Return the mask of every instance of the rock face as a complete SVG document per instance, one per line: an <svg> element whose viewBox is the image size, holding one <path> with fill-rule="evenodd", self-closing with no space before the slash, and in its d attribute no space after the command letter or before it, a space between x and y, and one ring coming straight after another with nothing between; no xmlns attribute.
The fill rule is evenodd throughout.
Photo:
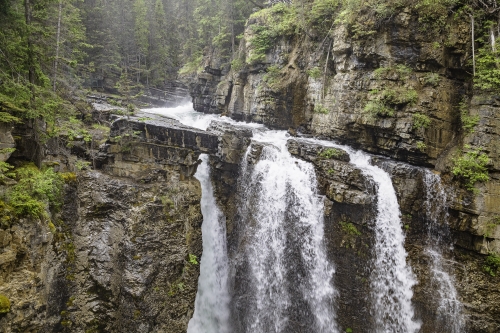
<svg viewBox="0 0 500 333"><path fill-rule="evenodd" d="M183 126L176 121L153 117L146 119L142 115L131 119L116 119L112 126L112 140L103 146L93 161L97 166L96 170L78 171L75 181L71 180L65 185L65 197L61 212L51 218L52 222L25 219L0 233L0 258L1 276L0 293L10 298L12 311L0 318L0 328L5 332L185 332L193 312L199 273L198 261L202 254L201 231L202 216L200 207L201 191L199 182L193 177L200 153L209 152L215 154L218 150L219 141L216 135ZM59 169L71 169L72 166L60 164ZM50 157L52 164L58 155L54 152Z"/></svg>

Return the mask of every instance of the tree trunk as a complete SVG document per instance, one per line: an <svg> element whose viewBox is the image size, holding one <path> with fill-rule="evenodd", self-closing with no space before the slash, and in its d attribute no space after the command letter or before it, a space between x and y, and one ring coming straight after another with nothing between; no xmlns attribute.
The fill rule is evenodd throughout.
<svg viewBox="0 0 500 333"><path fill-rule="evenodd" d="M54 63L54 67L53 88L54 93L56 90L57 73L58 67L59 52L60 44L60 30L61 26L62 6L62 0L59 1L58 22L57 26L56 45L56 51Z"/></svg>
<svg viewBox="0 0 500 333"><path fill-rule="evenodd" d="M28 75L28 79L30 84L31 96L31 101L34 102L35 96L35 74L32 43L31 34L31 7L30 0L25 0L25 16L27 35L27 59Z"/></svg>

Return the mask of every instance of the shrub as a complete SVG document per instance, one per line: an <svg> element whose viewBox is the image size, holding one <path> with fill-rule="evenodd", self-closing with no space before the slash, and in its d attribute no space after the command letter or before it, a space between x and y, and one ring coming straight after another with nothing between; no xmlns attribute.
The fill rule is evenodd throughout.
<svg viewBox="0 0 500 333"><path fill-rule="evenodd" d="M0 313L6 313L10 312L10 310L11 304L9 299L7 296L0 294Z"/></svg>
<svg viewBox="0 0 500 333"><path fill-rule="evenodd" d="M13 210L14 214L18 216L27 216L43 218L48 218L47 208L59 208L62 201L62 189L64 182L61 176L53 171L50 167L44 171L40 171L34 164L31 163L14 170L15 177L18 182L6 192L6 201Z"/></svg>
<svg viewBox="0 0 500 333"><path fill-rule="evenodd" d="M320 157L328 159L341 157L340 156L344 153L342 151L334 148L326 148L328 149L324 149L319 155Z"/></svg>
<svg viewBox="0 0 500 333"><path fill-rule="evenodd" d="M479 116L473 116L469 115L468 103L466 99L465 98L459 103L460 117L463 131L467 134L473 133L474 131L475 125L476 127L479 122L480 118Z"/></svg>
<svg viewBox="0 0 500 333"><path fill-rule="evenodd" d="M416 146L419 151L424 152L426 150L427 146L424 142L420 141L416 143Z"/></svg>
<svg viewBox="0 0 500 333"><path fill-rule="evenodd" d="M428 128L431 122L431 119L427 116L422 114L416 113L414 114L413 115L413 126L412 124L413 129L424 128Z"/></svg>
<svg viewBox="0 0 500 333"><path fill-rule="evenodd" d="M329 110L327 108L320 104L315 104L314 108L314 112L317 113L324 114L328 114L329 112Z"/></svg>
<svg viewBox="0 0 500 333"><path fill-rule="evenodd" d="M484 182L489 180L487 165L490 161L489 157L478 148L464 153L460 156L453 159L454 167L452 168L452 172L455 176L459 176L465 183L467 190L477 192L474 186L476 182ZM466 146L466 149L470 149L470 146Z"/></svg>
<svg viewBox="0 0 500 333"><path fill-rule="evenodd" d="M357 230L356 226L353 223L349 222L340 222L341 227L342 231L348 234L353 236L357 236L361 235L361 232Z"/></svg>
<svg viewBox="0 0 500 333"><path fill-rule="evenodd" d="M391 108L385 105L382 101L376 100L374 101L369 101L364 108L364 112L368 113L374 116L394 116L394 109Z"/></svg>
<svg viewBox="0 0 500 333"><path fill-rule="evenodd" d="M429 73L425 75L423 79L425 85L430 85L428 86L436 87L439 83L441 78L440 78L439 74L435 73Z"/></svg>
<svg viewBox="0 0 500 333"><path fill-rule="evenodd" d="M491 51L490 45L486 45L479 49L477 54L476 61L476 74L474 77L474 87L477 89L487 91L497 90L500 89L500 58L497 50L496 52Z"/></svg>
<svg viewBox="0 0 500 333"><path fill-rule="evenodd" d="M273 66L269 66L266 70L266 74L263 77L264 82L266 82L269 87L269 88L274 89L276 88L279 82L280 72L281 71L280 67L276 65L271 65Z"/></svg>
<svg viewBox="0 0 500 333"><path fill-rule="evenodd" d="M188 260L190 264L194 265L198 265L197 256L192 254L189 254L189 260Z"/></svg>
<svg viewBox="0 0 500 333"><path fill-rule="evenodd" d="M500 257L498 254L492 253L487 256L485 260L485 264L483 267L484 271L492 276L496 276L496 275L500 269Z"/></svg>
<svg viewBox="0 0 500 333"><path fill-rule="evenodd" d="M315 67L313 68L308 70L307 73L309 76L310 77L314 79L317 79L321 77L322 73L319 67Z"/></svg>

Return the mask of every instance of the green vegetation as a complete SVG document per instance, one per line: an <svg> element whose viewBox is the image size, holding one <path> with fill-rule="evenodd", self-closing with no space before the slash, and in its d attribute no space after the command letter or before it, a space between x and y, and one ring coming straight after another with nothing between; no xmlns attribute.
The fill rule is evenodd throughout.
<svg viewBox="0 0 500 333"><path fill-rule="evenodd" d="M439 83L441 79L438 73L427 73L423 78L424 84L429 86L436 87Z"/></svg>
<svg viewBox="0 0 500 333"><path fill-rule="evenodd" d="M261 10L251 15L251 18L257 19L260 23L252 25L251 28L253 34L249 41L251 50L250 56L247 60L247 64L253 64L264 61L266 53L274 44L275 41L278 37L291 36L298 30L297 21L298 23L296 7L280 3L275 5Z"/></svg>
<svg viewBox="0 0 500 333"><path fill-rule="evenodd" d="M417 149L422 152L426 152L425 151L427 147L427 146L424 142L420 141L419 140L416 144Z"/></svg>
<svg viewBox="0 0 500 333"><path fill-rule="evenodd" d="M486 257L485 261L485 265L483 267L484 271L493 277L497 275L500 270L500 258L499 254L491 253Z"/></svg>
<svg viewBox="0 0 500 333"><path fill-rule="evenodd" d="M455 158L453 160L454 165L451 172L456 176L460 177L469 191L478 192L473 186L478 182L484 182L489 180L487 165L490 163L489 157L478 148L472 151L470 146L465 146L469 151L462 153L462 155Z"/></svg>
<svg viewBox="0 0 500 333"><path fill-rule="evenodd" d="M487 42L483 47L479 49L476 59L476 74L474 77L474 88L484 91L498 91L500 88L500 55L497 50L500 46L500 45L497 41L497 45L493 51L491 47Z"/></svg>
<svg viewBox="0 0 500 333"><path fill-rule="evenodd" d="M333 148L328 148L321 151L318 156L323 158L328 159L336 158L340 157L343 153L341 150Z"/></svg>
<svg viewBox="0 0 500 333"><path fill-rule="evenodd" d="M346 328L345 333L353 333L353 330L350 328Z"/></svg>
<svg viewBox="0 0 500 333"><path fill-rule="evenodd" d="M377 100L373 100L375 101L369 101L364 108L364 112L368 113L374 116L380 116L384 117L387 116L391 117L394 116L394 109L391 108L387 106L381 101Z"/></svg>
<svg viewBox="0 0 500 333"><path fill-rule="evenodd" d="M263 80L268 86L268 87L274 90L278 87L279 83L280 73L281 69L280 67L276 65L271 65L273 66L269 66L266 70L266 74L263 76Z"/></svg>
<svg viewBox="0 0 500 333"><path fill-rule="evenodd" d="M322 72L319 67L315 67L313 68L308 70L307 73L311 78L316 79L320 78L322 74Z"/></svg>
<svg viewBox="0 0 500 333"><path fill-rule="evenodd" d="M314 112L316 113L323 114L328 114L329 112L329 110L327 108L320 104L315 104L314 108Z"/></svg>
<svg viewBox="0 0 500 333"><path fill-rule="evenodd" d="M11 304L9 299L7 296L0 294L0 313L2 314L10 312L10 310Z"/></svg>
<svg viewBox="0 0 500 333"><path fill-rule="evenodd" d="M431 123L431 119L427 116L419 113L415 113L414 115L413 113L413 126L412 124L413 129L423 128L427 128L429 127Z"/></svg>
<svg viewBox="0 0 500 333"><path fill-rule="evenodd" d="M361 232L359 231L358 230L354 224L350 222L340 222L341 227L342 231L349 235L353 236L357 236L361 235Z"/></svg>
<svg viewBox="0 0 500 333"><path fill-rule="evenodd" d="M41 171L33 164L29 163L12 171L12 176L18 182L13 186L8 188L3 199L3 204L5 208L2 212L2 222L11 222L14 217L30 216L31 217L48 219L48 209L56 209L60 208L62 199L62 189L64 181L60 175L54 172L51 168Z"/></svg>
<svg viewBox="0 0 500 333"><path fill-rule="evenodd" d="M494 232L497 226L500 226L500 217L497 216L488 222L485 227L484 237L491 238L489 237L493 236L493 232Z"/></svg>
<svg viewBox="0 0 500 333"><path fill-rule="evenodd" d="M479 116L471 116L469 113L468 101L465 97L459 104L460 116L463 131L467 134L473 133L475 128L479 122L480 118Z"/></svg>
<svg viewBox="0 0 500 333"><path fill-rule="evenodd" d="M381 90L375 89L369 91L369 100L364 108L364 112L376 117L391 117L395 115L395 106L415 105L418 99L418 94L413 88L400 85L408 80L412 76L412 71L409 67L400 64L390 67L381 67L373 71L373 77L377 80L384 80L393 81L397 84L392 87L385 87Z"/></svg>
<svg viewBox="0 0 500 333"><path fill-rule="evenodd" d="M190 264L194 265L198 265L199 264L197 258L197 256L192 254L189 254L189 260L188 260Z"/></svg>

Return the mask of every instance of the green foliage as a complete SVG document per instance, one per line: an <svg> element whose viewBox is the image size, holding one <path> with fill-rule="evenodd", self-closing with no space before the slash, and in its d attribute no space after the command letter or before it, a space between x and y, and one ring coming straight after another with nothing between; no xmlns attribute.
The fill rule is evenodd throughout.
<svg viewBox="0 0 500 333"><path fill-rule="evenodd" d="M483 267L484 271L493 277L495 277L498 273L500 269L500 257L498 254L492 253L487 256L485 260L485 264Z"/></svg>
<svg viewBox="0 0 500 333"><path fill-rule="evenodd" d="M244 66L244 60L243 60L240 58L236 58L232 60L231 65L231 69L235 72L237 72L241 70Z"/></svg>
<svg viewBox="0 0 500 333"><path fill-rule="evenodd" d="M468 104L467 100L465 98L459 103L460 117L462 125L462 128L466 134L473 133L474 131L475 126L479 123L480 117L478 116L473 116L469 115L469 111Z"/></svg>
<svg viewBox="0 0 500 333"><path fill-rule="evenodd" d="M419 140L416 144L417 149L422 152L426 152L425 151L427 147L427 146L424 142L420 141Z"/></svg>
<svg viewBox="0 0 500 333"><path fill-rule="evenodd" d="M481 48L477 51L476 62L476 73L474 77L474 88L484 91L498 91L500 88L500 56L499 51L493 51L490 46L486 42L486 45ZM496 49L500 48L500 43L497 43Z"/></svg>
<svg viewBox="0 0 500 333"><path fill-rule="evenodd" d="M357 236L361 235L361 232L359 231L358 230L354 224L350 222L340 222L341 227L342 231L349 235L353 236Z"/></svg>
<svg viewBox="0 0 500 333"><path fill-rule="evenodd" d="M272 44L272 37L271 33L267 27L259 25L252 26L254 36L250 39L251 51L250 55L246 62L249 64L253 64L265 61L266 52L271 48Z"/></svg>
<svg viewBox="0 0 500 333"><path fill-rule="evenodd" d="M500 217L496 216L498 217L496 217L492 219L486 224L484 233L484 237L491 238L489 237L493 236L493 232L494 232L497 226L500 226Z"/></svg>
<svg viewBox="0 0 500 333"><path fill-rule="evenodd" d="M369 101L364 108L364 112L368 113L374 116L380 116L384 117L388 116L390 117L394 116L394 109L390 108L391 107L386 106L384 102L377 100L373 100L375 101Z"/></svg>
<svg viewBox="0 0 500 333"><path fill-rule="evenodd" d="M281 70L279 66L275 65L271 65L266 69L266 73L263 77L263 81L267 83L267 84L272 90L276 89L279 83L280 73Z"/></svg>
<svg viewBox="0 0 500 333"><path fill-rule="evenodd" d="M31 163L18 168L13 171L17 184L8 189L5 196L5 201L13 210L14 215L18 217L27 216L42 218L48 218L48 208L58 209L61 205L62 199L62 189L64 182L60 175L54 172L50 167L44 171L40 171L35 165Z"/></svg>
<svg viewBox="0 0 500 333"><path fill-rule="evenodd" d="M199 264L197 258L197 256L193 254L189 254L189 257L188 262L193 265L197 265Z"/></svg>
<svg viewBox="0 0 500 333"><path fill-rule="evenodd" d="M0 313L2 313L2 314L10 312L11 303L8 297L2 294L0 294Z"/></svg>
<svg viewBox="0 0 500 333"><path fill-rule="evenodd" d="M346 328L345 333L353 333L353 330L350 328Z"/></svg>
<svg viewBox="0 0 500 333"><path fill-rule="evenodd" d="M329 112L329 110L327 108L320 104L315 104L314 108L314 112L316 113L323 114L328 114Z"/></svg>
<svg viewBox="0 0 500 333"><path fill-rule="evenodd" d="M315 67L313 68L308 70L307 73L311 78L316 79L320 78L322 74L322 72L319 67Z"/></svg>
<svg viewBox="0 0 500 333"><path fill-rule="evenodd" d="M328 148L323 150L322 150L320 154L317 156L327 159L337 158L343 155L343 151L333 148Z"/></svg>
<svg viewBox="0 0 500 333"><path fill-rule="evenodd" d="M451 172L456 176L460 177L463 180L467 190L472 191L476 194L477 190L473 186L478 182L484 182L489 180L487 165L490 163L489 157L478 148L472 151L470 146L465 146L470 151L465 152L460 156L453 158L454 165Z"/></svg>
<svg viewBox="0 0 500 333"><path fill-rule="evenodd" d="M431 119L426 115L418 113L414 113L416 114L413 114L413 123L412 128L414 129L423 128L427 128L429 127L431 123Z"/></svg>
<svg viewBox="0 0 500 333"><path fill-rule="evenodd" d="M435 87L439 84L440 80L440 78L439 74L435 73L427 73L423 78L424 84L430 86Z"/></svg>
<svg viewBox="0 0 500 333"><path fill-rule="evenodd" d="M185 65L179 70L179 74L183 75L190 74L198 73L202 71L203 70L202 65L203 56L202 52L197 52L197 53L193 55Z"/></svg>
<svg viewBox="0 0 500 333"><path fill-rule="evenodd" d="M392 79L399 80L403 81L408 80L413 72L412 69L402 64L398 64L390 67L382 67L378 68L373 71L373 77L376 79Z"/></svg>
<svg viewBox="0 0 500 333"><path fill-rule="evenodd" d="M265 56L268 50L273 46L274 42L277 38L289 36L293 35L298 30L297 19L297 12L295 6L290 6L280 3L261 10L251 15L251 17L259 20L261 24L255 24L251 26L252 32L253 34L249 41L251 51L250 56L247 60L247 64L253 64L265 61Z"/></svg>

